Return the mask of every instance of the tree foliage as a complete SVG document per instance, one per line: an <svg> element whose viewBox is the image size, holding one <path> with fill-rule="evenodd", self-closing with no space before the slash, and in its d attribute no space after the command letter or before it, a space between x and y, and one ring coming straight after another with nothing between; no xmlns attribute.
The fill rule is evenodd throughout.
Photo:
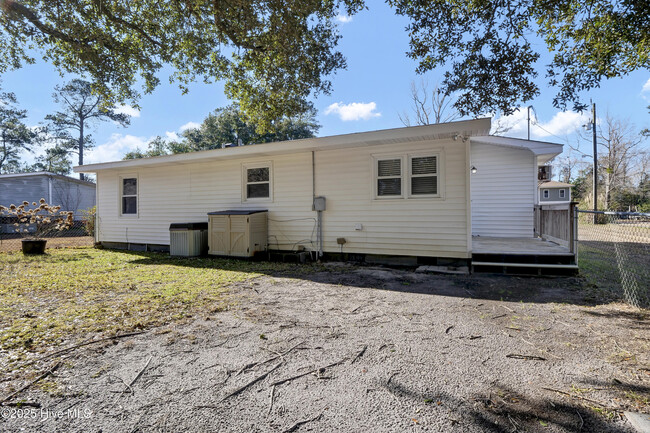
<svg viewBox="0 0 650 433"><path fill-rule="evenodd" d="M580 92L599 86L603 79L625 76L633 70L650 68L650 2L631 0L548 1L542 0L386 0L399 14L409 17L410 57L419 61L418 72L422 73L443 66L448 66L442 86L445 92L460 92L456 106L463 115L493 112L511 113L517 102L526 102L539 94L538 71L535 64L543 50L551 53L551 59L545 71L549 85L559 88L554 100L554 106L565 109L570 102L580 111L586 107L579 100Z"/></svg>
<svg viewBox="0 0 650 433"><path fill-rule="evenodd" d="M45 117L50 124L50 131L56 143L52 156L61 156L61 151L78 154L78 165L83 165L84 150L92 146L92 137L86 132L93 122L111 120L123 126L129 125L131 119L128 115L116 112L113 108L107 107L103 102L103 96L93 95L91 83L80 79L75 79L62 86L57 86L53 98L63 109ZM83 173L79 177L83 180Z"/></svg>
<svg viewBox="0 0 650 433"><path fill-rule="evenodd" d="M645 137L628 121L607 114L598 125L597 141L598 147L598 204L603 210L620 211L626 211L630 210L645 211L650 210L650 151L644 144ZM573 199L580 201L582 206L586 208L593 208L593 164L573 157L569 164L566 159L561 161L561 168L570 172L582 163L583 168L578 171L578 175L570 180L573 185ZM582 138L587 140L591 147L591 136ZM571 157L570 152L567 159Z"/></svg>
<svg viewBox="0 0 650 433"><path fill-rule="evenodd" d="M28 48L33 45L62 72L85 73L94 80L94 90L111 101L135 101L141 93L134 85L142 81L144 92L151 92L160 82L159 72L165 64L174 68L170 80L176 80L185 91L190 81L202 78L206 81L225 80L226 95L231 99L241 101L242 108L259 126L269 126L272 120L308 111L307 97L313 92L329 92L332 84L325 77L346 65L344 58L336 49L339 37L334 20L340 9L352 15L363 6L363 0L228 0L224 1L202 0L73 0L61 1L39 0L0 0L2 11L0 15L0 71L34 61Z"/></svg>
<svg viewBox="0 0 650 433"><path fill-rule="evenodd" d="M110 0L0 0L0 72L36 61L32 56L36 51L63 72L85 74L94 81L94 89L110 103L136 101L142 92L150 92L160 83L162 67L171 66L171 77L184 89L196 79L225 81L226 96L237 101L261 133L277 119L309 111L309 97L332 90L328 76L347 65L337 46L340 37L334 20L340 10L352 16L365 7L365 0ZM539 95L538 62L543 51L551 54L545 72L547 82L559 90L553 102L561 109L570 104L581 110L580 92L599 86L603 79L618 77L650 66L650 2L635 0L471 0L386 0L398 14L409 18L410 57L419 62L418 73L446 67L446 76L440 87L444 94L459 93L455 105L462 115L503 112L510 115L512 108ZM137 83L143 83L143 89L135 89Z"/></svg>
<svg viewBox="0 0 650 433"><path fill-rule="evenodd" d="M149 142L146 150L137 149L126 154L124 159L130 159L159 156L169 154L183 153L221 148L228 144L245 145L308 138L314 137L320 126L315 121L316 112L312 109L307 115L283 118L276 122L264 133L260 133L255 123L249 121L236 103L229 106L217 109L206 117L199 127L185 130L178 141L167 141L159 136Z"/></svg>
<svg viewBox="0 0 650 433"><path fill-rule="evenodd" d="M72 167L71 161L68 157L68 152L66 149L59 146L55 146L46 149L44 154L36 157L35 163L28 167L26 167L24 171L40 172L43 171L62 175L66 175L70 174Z"/></svg>
<svg viewBox="0 0 650 433"><path fill-rule="evenodd" d="M25 151L31 151L38 138L38 131L31 129L25 125L24 121L27 117L27 112L18 108L17 97L12 93L0 92L0 173L9 171L19 166L21 154Z"/></svg>

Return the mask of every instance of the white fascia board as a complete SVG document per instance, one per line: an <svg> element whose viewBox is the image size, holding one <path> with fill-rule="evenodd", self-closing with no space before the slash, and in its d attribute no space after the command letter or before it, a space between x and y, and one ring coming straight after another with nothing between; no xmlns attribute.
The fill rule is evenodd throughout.
<svg viewBox="0 0 650 433"><path fill-rule="evenodd" d="M262 157L289 153L339 149L351 147L361 147L385 144L397 144L407 142L465 137L488 134L491 126L490 118L421 126L407 127L340 135L243 146L238 146L204 151L103 163L91 164L80 166L75 166L73 170L79 173L91 173L111 169L124 169L151 166L192 163L197 161L206 162L212 160L219 160L252 157Z"/></svg>

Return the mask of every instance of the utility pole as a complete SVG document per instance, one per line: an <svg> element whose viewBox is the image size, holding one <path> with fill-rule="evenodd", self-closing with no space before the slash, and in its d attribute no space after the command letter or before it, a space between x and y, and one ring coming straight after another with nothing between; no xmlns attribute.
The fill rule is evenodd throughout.
<svg viewBox="0 0 650 433"><path fill-rule="evenodd" d="M596 123L596 104L592 102L592 130L593 152L593 210L596 211L598 210L597 205L597 181L598 177L597 160L597 146ZM593 213L593 223L596 224L597 220L597 214Z"/></svg>
<svg viewBox="0 0 650 433"><path fill-rule="evenodd" d="M527 118L528 124L527 135L527 139L530 140L530 110L532 106L529 105L527 108Z"/></svg>

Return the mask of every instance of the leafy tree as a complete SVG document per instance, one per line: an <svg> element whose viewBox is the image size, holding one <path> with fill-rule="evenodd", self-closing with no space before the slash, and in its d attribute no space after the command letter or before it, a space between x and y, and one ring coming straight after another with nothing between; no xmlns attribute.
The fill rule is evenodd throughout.
<svg viewBox="0 0 650 433"><path fill-rule="evenodd" d="M181 152L172 152L170 147L170 143L166 142L165 139L160 136L158 136L151 140L148 144L148 149L145 151L138 149L128 153L123 157L123 160L151 157L166 155L172 153L183 153Z"/></svg>
<svg viewBox="0 0 650 433"><path fill-rule="evenodd" d="M57 153L61 148L69 153L78 153L78 165L83 165L84 150L92 146L92 137L86 133L87 128L91 126L91 122L112 120L123 126L127 126L130 122L130 117L125 114L116 112L111 108L106 107L102 96L94 95L90 83L80 79L74 79L65 85L55 87L56 91L53 95L54 100L61 105L62 110L45 117L50 123L54 138L57 142ZM80 173L80 179L84 180L84 175Z"/></svg>
<svg viewBox="0 0 650 433"><path fill-rule="evenodd" d="M312 93L329 92L332 84L325 77L346 65L344 58L335 48L340 37L334 20L340 9L352 15L363 7L363 0L286 1L270 0L173 0L169 1L149 0L75 0L61 1L25 0L0 0L2 11L0 15L0 72L32 62L30 47L35 47L62 72L85 73L94 80L94 89L114 103L113 97L120 101L136 100L141 92L133 87L143 81L143 92L151 92L160 82L158 75L163 66L168 65L174 69L170 79L177 81L185 91L189 82L201 77L206 81L224 80L228 98L241 101L243 110L259 127L270 126L272 121L290 115L305 113L310 108L305 99Z"/></svg>
<svg viewBox="0 0 650 433"><path fill-rule="evenodd" d="M418 72L422 73L440 67L448 66L442 86L444 92L460 92L456 105L462 115L495 112L511 113L518 101L526 102L539 94L538 67L535 63L543 50L551 54L550 62L546 67L546 77L550 85L559 87L553 103L557 107L565 109L568 103L573 103L575 109L581 110L586 107L578 100L580 92L599 86L603 79L625 76L634 70L650 68L650 2L633 0L548 1L536 0L478 0L470 1L448 0L386 0L399 14L409 17L411 22L407 29L410 39L409 57L419 61Z"/></svg>
<svg viewBox="0 0 650 433"><path fill-rule="evenodd" d="M241 139L241 145L246 145L314 137L320 126L315 121L316 112L312 109L307 116L288 117L273 123L271 127L267 132L260 134L256 125L247 119L237 104L232 104L226 107L217 109L208 115L198 128L192 128L183 132L180 141L167 141L159 136L149 142L146 150L137 149L126 154L123 159L132 159L221 148L228 144L237 144Z"/></svg>
<svg viewBox="0 0 650 433"><path fill-rule="evenodd" d="M20 164L20 156L23 151L32 151L33 146L37 141L38 135L38 131L31 129L25 125L23 121L27 118L27 112L17 108L17 99L14 93L10 93L0 92L0 173L16 169Z"/></svg>
<svg viewBox="0 0 650 433"><path fill-rule="evenodd" d="M55 146L45 150L45 154L37 157L35 163L31 166L29 171L44 171L63 175L67 175L71 172L72 166L71 162L68 157L68 150L59 146Z"/></svg>
<svg viewBox="0 0 650 433"><path fill-rule="evenodd" d="M30 55L37 49L62 72L84 73L93 78L95 89L109 100L136 100L141 92L133 87L142 81L144 92L151 92L160 82L159 74L164 65L172 66L172 78L186 91L189 82L201 77L206 81L225 80L226 96L241 103L241 108L261 132L275 120L308 111L308 96L332 90L327 76L345 66L345 58L335 49L340 38L334 19L341 9L351 16L365 7L365 0L169 0L79 0L55 1L33 0L0 0L0 72L35 61ZM543 50L552 55L545 74L550 85L559 87L554 103L562 109L572 102L575 108L584 108L578 97L580 92L598 86L603 79L618 77L650 66L650 2L634 0L547 1L511 0L386 0L399 15L409 17L410 57L419 61L418 73L447 66L442 88L445 94L460 91L456 106L462 115L501 111L509 115L514 107L540 94L536 64Z"/></svg>
<svg viewBox="0 0 650 433"><path fill-rule="evenodd" d="M320 126L315 121L316 112L313 108L305 115L290 117L286 117L275 122L262 133L258 132L259 128L253 121L248 119L237 104L232 104L226 107L217 109L206 117L198 128L189 129L183 132L181 143L186 146L188 151L206 150L210 149L221 148L228 143L245 145L314 137Z"/></svg>

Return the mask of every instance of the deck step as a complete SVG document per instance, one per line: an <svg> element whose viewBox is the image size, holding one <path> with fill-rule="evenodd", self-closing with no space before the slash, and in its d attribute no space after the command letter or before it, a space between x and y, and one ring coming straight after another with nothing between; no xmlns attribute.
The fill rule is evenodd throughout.
<svg viewBox="0 0 650 433"><path fill-rule="evenodd" d="M516 263L494 262L473 261L471 266L479 266L502 267L514 267L531 268L564 269L572 269L577 270L579 265L571 264L552 264L530 263Z"/></svg>

